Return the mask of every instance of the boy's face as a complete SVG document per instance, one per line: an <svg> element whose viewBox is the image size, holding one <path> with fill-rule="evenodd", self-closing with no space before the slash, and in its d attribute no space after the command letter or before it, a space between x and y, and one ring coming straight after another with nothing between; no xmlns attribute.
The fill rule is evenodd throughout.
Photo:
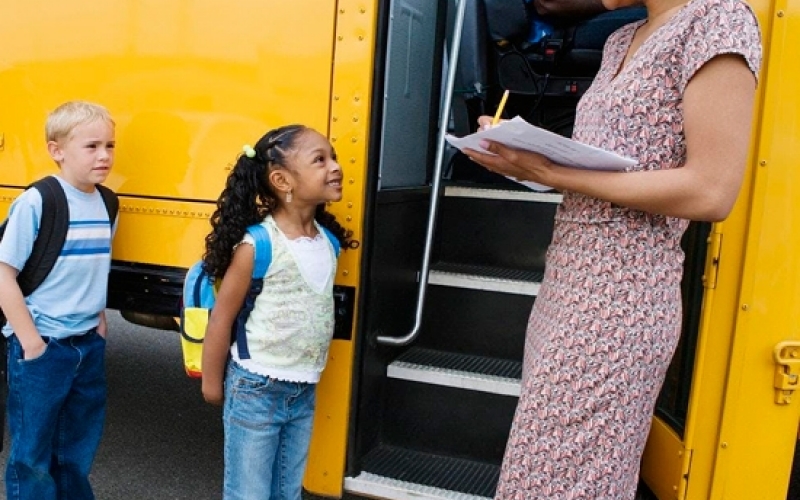
<svg viewBox="0 0 800 500"><path fill-rule="evenodd" d="M97 120L76 126L67 137L54 141L48 142L48 150L52 158L59 164L61 171L61 176L72 185L85 192L94 192L95 184L104 182L109 174L113 164L114 156L115 138L113 125L103 120Z"/></svg>

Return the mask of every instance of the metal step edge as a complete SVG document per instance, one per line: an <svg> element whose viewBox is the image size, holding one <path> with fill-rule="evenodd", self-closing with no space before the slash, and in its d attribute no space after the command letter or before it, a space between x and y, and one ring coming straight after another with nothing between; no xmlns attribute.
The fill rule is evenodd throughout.
<svg viewBox="0 0 800 500"><path fill-rule="evenodd" d="M520 379L481 374L399 361L395 361L388 366L387 376L391 378L476 391L509 396L519 397L520 391Z"/></svg>
<svg viewBox="0 0 800 500"><path fill-rule="evenodd" d="M487 199L510 201L520 201L546 203L558 204L562 202L563 195L559 193L544 193L533 191L525 191L507 190L492 188L485 188L458 186L445 186L445 196L450 197L472 198Z"/></svg>
<svg viewBox="0 0 800 500"><path fill-rule="evenodd" d="M375 498L393 500L490 500L489 497L478 496L394 479L362 471L357 477L345 477L344 484L345 491L352 494Z"/></svg>
<svg viewBox="0 0 800 500"><path fill-rule="evenodd" d="M460 274L431 270L428 277L429 284L459 288L533 296L539 295L538 294L541 283L513 280L507 280L475 275Z"/></svg>

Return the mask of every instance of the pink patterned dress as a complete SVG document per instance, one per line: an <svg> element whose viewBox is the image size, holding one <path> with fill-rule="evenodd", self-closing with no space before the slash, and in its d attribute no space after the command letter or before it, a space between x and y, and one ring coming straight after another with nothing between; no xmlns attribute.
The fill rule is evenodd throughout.
<svg viewBox="0 0 800 500"><path fill-rule="evenodd" d="M633 500L637 486L640 459L650 427L655 402L680 335L683 255L679 241L689 221L632 210L575 193L566 193L557 213L552 243L549 247L544 281L530 317L527 331L521 394L505 454L496 498L503 500ZM691 0L641 45L624 68L620 68L639 22L623 27L608 39L599 75L578 106L574 139L639 160L631 170L679 169L686 160L686 143L683 131L682 93L693 75L710 59L721 54L740 54L756 76L760 65L760 34L755 16L742 0Z"/></svg>

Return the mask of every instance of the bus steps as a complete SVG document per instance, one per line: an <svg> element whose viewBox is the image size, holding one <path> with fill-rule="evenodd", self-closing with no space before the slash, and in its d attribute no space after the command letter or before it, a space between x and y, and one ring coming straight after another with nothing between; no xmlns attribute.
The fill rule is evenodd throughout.
<svg viewBox="0 0 800 500"><path fill-rule="evenodd" d="M543 273L539 271L534 271L477 265L440 262L431 267L428 280L429 284L486 291L536 296L543 278Z"/></svg>
<svg viewBox="0 0 800 500"><path fill-rule="evenodd" d="M516 201L557 204L561 203L563 197L560 193L552 192L543 193L534 191L520 186L518 189L500 189L495 187L482 185L468 186L470 185L448 185L445 189L445 196L456 198L475 198L487 200Z"/></svg>
<svg viewBox="0 0 800 500"><path fill-rule="evenodd" d="M345 478L345 490L349 493L369 497L396 500L486 500L493 497L499 475L499 466L480 462L431 454L390 446L379 446L371 451L364 457L362 471L358 476Z"/></svg>
<svg viewBox="0 0 800 500"><path fill-rule="evenodd" d="M518 397L520 389L521 363L516 361L414 347L405 352L389 365L387 371L387 377L417 382Z"/></svg>

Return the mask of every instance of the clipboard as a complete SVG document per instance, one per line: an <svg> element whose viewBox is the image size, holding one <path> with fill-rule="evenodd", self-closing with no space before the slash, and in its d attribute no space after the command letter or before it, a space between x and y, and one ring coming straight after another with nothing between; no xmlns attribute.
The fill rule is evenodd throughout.
<svg viewBox="0 0 800 500"><path fill-rule="evenodd" d="M445 138L449 144L462 151L467 148L493 155L480 146L480 140L490 140L511 147L538 153L561 165L573 168L607 171L625 171L630 167L636 165L637 161L600 148L584 144L532 125L522 118L518 116L495 126L460 138L447 134ZM534 182L522 181L508 177L512 180L538 191L545 191L552 188Z"/></svg>

